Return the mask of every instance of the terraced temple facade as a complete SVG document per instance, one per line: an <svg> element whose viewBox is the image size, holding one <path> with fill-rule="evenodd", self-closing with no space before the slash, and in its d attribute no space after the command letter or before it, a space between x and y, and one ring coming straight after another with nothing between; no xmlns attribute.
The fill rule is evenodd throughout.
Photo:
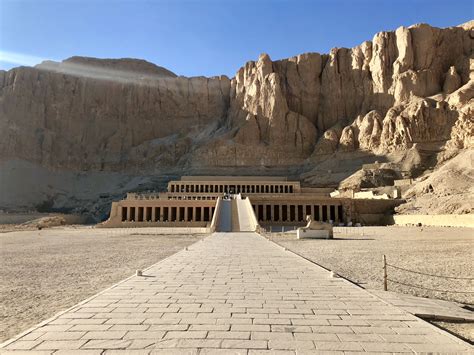
<svg viewBox="0 0 474 355"><path fill-rule="evenodd" d="M246 176L241 177L219 176L183 176L181 180L169 181L166 193L129 193L125 199L112 203L110 218L103 225L109 227L131 227L152 226L175 227L210 227L218 204L218 200L228 196L240 195L242 199L249 198L257 221L263 226L275 224L296 226L304 224L308 215L312 216L313 220L331 222L335 224L366 223L382 219L385 213L398 204L401 200L356 200L349 198L333 198L328 194L333 190L329 188L302 188L299 181L290 181L283 177L264 177Z"/></svg>

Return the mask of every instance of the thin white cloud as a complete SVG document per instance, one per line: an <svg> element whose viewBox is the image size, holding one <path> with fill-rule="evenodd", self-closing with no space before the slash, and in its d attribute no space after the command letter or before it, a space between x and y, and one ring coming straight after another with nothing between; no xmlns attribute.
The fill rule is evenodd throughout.
<svg viewBox="0 0 474 355"><path fill-rule="evenodd" d="M187 81L191 80L200 81L204 84L208 79L203 77L199 78L195 78L175 77L173 73L167 71L163 68L156 67L152 64L144 61L133 59L109 59L83 58L79 57L60 62L54 61L39 57L4 51L0 51L0 61L6 62L17 65L32 66L39 70L99 80L111 81L119 83L129 84L129 83L152 87L162 87L170 91L180 91L190 86ZM194 89L197 92L208 92L206 85L196 85ZM124 63L124 61L129 61L129 63ZM129 65L131 69L127 68Z"/></svg>
<svg viewBox="0 0 474 355"><path fill-rule="evenodd" d="M45 58L44 58L33 56L23 54L0 50L0 61L12 64L29 66L33 66L38 64L47 59Z"/></svg>

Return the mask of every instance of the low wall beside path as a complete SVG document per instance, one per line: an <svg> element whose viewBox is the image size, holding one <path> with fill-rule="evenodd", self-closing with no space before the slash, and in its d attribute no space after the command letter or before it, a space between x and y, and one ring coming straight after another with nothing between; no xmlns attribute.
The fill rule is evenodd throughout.
<svg viewBox="0 0 474 355"><path fill-rule="evenodd" d="M432 226L459 227L474 227L474 214L464 214L462 215L393 215L393 223L397 225L417 225L419 222L421 225Z"/></svg>

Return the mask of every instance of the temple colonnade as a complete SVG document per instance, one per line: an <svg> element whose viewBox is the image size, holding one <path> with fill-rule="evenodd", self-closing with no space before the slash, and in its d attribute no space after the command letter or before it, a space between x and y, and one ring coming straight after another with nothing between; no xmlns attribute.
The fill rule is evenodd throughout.
<svg viewBox="0 0 474 355"><path fill-rule="evenodd" d="M273 222L305 222L307 214L311 216L313 220L327 222L332 221L336 223L344 222L344 210L342 204L327 204L323 202L315 204L286 203L252 203L252 206L258 221L270 223Z"/></svg>
<svg viewBox="0 0 474 355"><path fill-rule="evenodd" d="M300 191L299 182L289 182L267 183L218 183L212 184L208 183L170 182L168 186L168 192L173 193L232 193L236 194L240 193L245 194L277 194L294 193Z"/></svg>

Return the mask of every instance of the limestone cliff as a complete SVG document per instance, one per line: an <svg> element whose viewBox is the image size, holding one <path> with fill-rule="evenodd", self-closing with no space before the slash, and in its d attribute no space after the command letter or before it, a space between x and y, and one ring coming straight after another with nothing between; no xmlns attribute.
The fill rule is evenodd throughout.
<svg viewBox="0 0 474 355"><path fill-rule="evenodd" d="M104 170L119 171L134 170L144 161L151 171L156 164L174 165L191 148L192 140L187 138L192 135L197 135L209 126L218 127L226 114L229 104L230 80L225 76L213 78L198 77L192 78L178 77L165 69L143 61L126 59L122 60L101 60L89 58L72 58L60 63L48 62L40 64L36 68L22 67L0 73L0 129L2 136L0 147L0 158L19 158L39 163L44 166L77 170Z"/></svg>
<svg viewBox="0 0 474 355"><path fill-rule="evenodd" d="M54 170L162 175L169 171L178 174L225 169L235 172L252 169L282 170L292 167L297 174L305 172L306 183L336 183L346 176L334 174L329 159L343 161L345 156L382 157L416 148L435 152L473 148L474 141L474 20L461 26L440 29L423 24L376 34L373 39L353 48L333 48L329 54L308 53L287 59L273 61L265 54L241 67L233 78L179 77L165 69L141 60L129 59L102 59L74 57L60 63L45 62L35 67L22 67L0 72L0 161L20 159ZM322 169L333 175L331 179L316 179Z"/></svg>

